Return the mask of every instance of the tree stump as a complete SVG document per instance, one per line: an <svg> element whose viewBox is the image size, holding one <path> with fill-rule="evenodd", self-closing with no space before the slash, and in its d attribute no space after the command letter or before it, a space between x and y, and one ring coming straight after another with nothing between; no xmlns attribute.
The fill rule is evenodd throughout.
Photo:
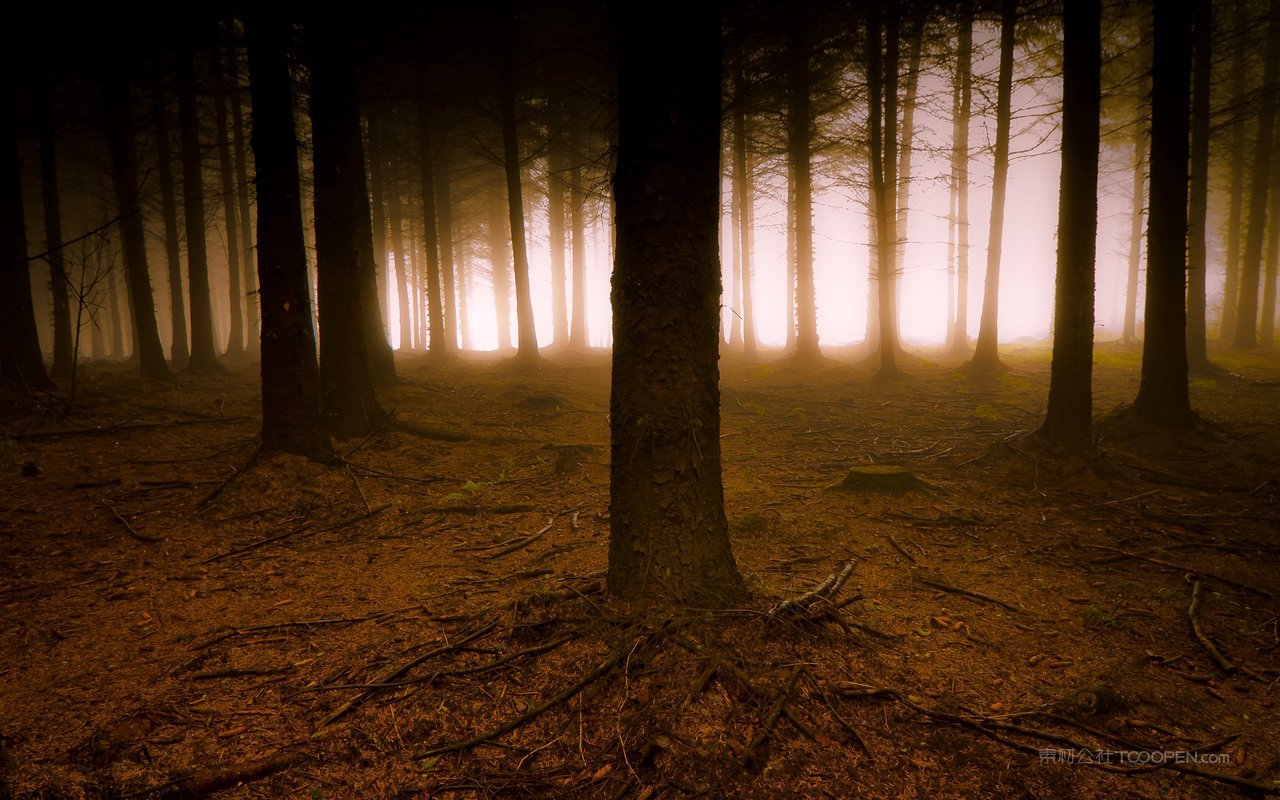
<svg viewBox="0 0 1280 800"><path fill-rule="evenodd" d="M931 488L911 471L904 467L893 465L858 465L850 468L843 480L831 488L855 492L879 492L899 495L911 491Z"/></svg>

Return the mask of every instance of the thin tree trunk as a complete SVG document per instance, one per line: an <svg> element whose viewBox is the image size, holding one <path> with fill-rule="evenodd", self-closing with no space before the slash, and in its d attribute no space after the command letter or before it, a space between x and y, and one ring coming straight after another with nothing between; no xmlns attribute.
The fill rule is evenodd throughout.
<svg viewBox="0 0 1280 800"><path fill-rule="evenodd" d="M429 326L427 333L428 351L435 358L444 358L448 353L443 312L442 288L435 193L433 128L427 96L428 80L424 67L420 63L418 78L418 110L423 237L422 245L425 252L426 293L427 309L426 320Z"/></svg>
<svg viewBox="0 0 1280 800"><path fill-rule="evenodd" d="M152 64L154 126L157 145L158 176L160 185L165 234L165 248L171 312L171 359L174 369L185 369L189 360L188 331L184 297L178 220L165 98L163 87L163 69L158 57Z"/></svg>
<svg viewBox="0 0 1280 800"><path fill-rule="evenodd" d="M811 82L809 18L798 5L791 15L789 38L790 58L787 79L787 153L791 165L793 221L795 232L794 261L797 323L794 356L797 360L812 360L820 357L813 265L812 181L811 176L812 133Z"/></svg>
<svg viewBox="0 0 1280 800"><path fill-rule="evenodd" d="M552 103L549 110L548 135L547 177L546 182L551 281L553 332L553 344L561 348L566 344L569 334L566 282L565 189L564 179L565 167L564 119L559 104Z"/></svg>
<svg viewBox="0 0 1280 800"><path fill-rule="evenodd" d="M139 199L141 184L139 180L131 128L132 116L128 82L120 75L110 75L106 82L104 118L107 130L107 141L111 156L113 187L120 224L128 291L132 307L136 347L142 376L146 379L168 381L173 379L165 360L158 332L146 254L145 235Z"/></svg>
<svg viewBox="0 0 1280 800"><path fill-rule="evenodd" d="M1257 345L1259 282L1263 253L1263 241L1267 207L1277 103L1277 82L1280 77L1280 2L1272 0L1268 3L1268 40L1263 82L1259 106L1259 127L1255 144L1248 230L1240 276L1239 296L1232 347L1237 350L1250 349Z"/></svg>
<svg viewBox="0 0 1280 800"><path fill-rule="evenodd" d="M896 9L890 4L884 39L885 53L881 51L880 6L873 2L868 8L868 49L867 76L869 100L869 126L871 190L872 203L875 213L875 248L877 283L878 346L880 354L878 377L891 378L897 374L896 355L896 333L893 316L895 306L893 276L896 232L894 222L897 206L895 196L896 166L896 105L899 24Z"/></svg>
<svg viewBox="0 0 1280 800"><path fill-rule="evenodd" d="M62 225L57 170L56 142L52 110L51 86L47 74L41 74L35 95L38 135L40 143L41 178L47 260L49 266L53 317L53 356L51 376L56 379L70 378L74 368L69 291L69 280L66 269L66 261L62 248Z"/></svg>
<svg viewBox="0 0 1280 800"><path fill-rule="evenodd" d="M367 115L369 176L371 197L371 217L374 257L378 272L382 279L378 282L379 302L385 316L388 320L392 313L389 288L391 268L388 262L387 243L387 221L384 200L384 184L385 158L383 154L380 132L379 110L371 108Z"/></svg>
<svg viewBox="0 0 1280 800"><path fill-rule="evenodd" d="M624 6L619 57L619 145L615 177L617 253L613 278L614 336L611 402L611 528L607 583L611 593L632 600L723 606L738 600L744 589L730 547L723 501L720 448L719 335L721 267L719 262L720 18L716 5L679 6L680 25L670 25L674 4Z"/></svg>
<svg viewBox="0 0 1280 800"><path fill-rule="evenodd" d="M256 268L253 241L253 226L247 158L245 129L242 106L244 94L242 88L238 52L234 44L229 42L227 50L230 82L231 125L233 136L237 202L239 211L240 251L243 278L241 286L245 305L245 317L247 332L245 345L247 350L252 351L258 347L260 336L260 313L256 283Z"/></svg>
<svg viewBox="0 0 1280 800"><path fill-rule="evenodd" d="M944 345L949 350L954 349L955 335L956 288L957 268L956 260L957 250L957 224L958 188L953 155L952 168L949 175L948 186L949 201L948 210L947 267L947 297L945 338ZM958 82L953 81L952 108L953 127L959 119L960 93Z"/></svg>
<svg viewBox="0 0 1280 800"><path fill-rule="evenodd" d="M955 318L951 341L953 353L967 353L970 341L968 331L969 256L969 184L968 175L969 153L969 132L972 104L972 37L973 15L972 0L963 0L958 35L956 80L960 91L959 110L953 128L952 171L956 186L957 271Z"/></svg>
<svg viewBox="0 0 1280 800"><path fill-rule="evenodd" d="M1092 371L1096 242L1098 201L1097 186L1100 139L1101 61L1101 3L1097 0L1073 0L1064 6L1064 85L1061 168L1053 352L1047 414L1039 435L1086 450L1092 445Z"/></svg>
<svg viewBox="0 0 1280 800"><path fill-rule="evenodd" d="M454 353L458 345L458 308L454 258L453 221L453 206L449 169L447 168L435 171L435 188L437 219L439 239L440 268L442 283L444 310L444 328L443 351L446 355Z"/></svg>
<svg viewBox="0 0 1280 800"><path fill-rule="evenodd" d="M1231 125L1232 131L1230 165L1230 196L1227 227L1227 251L1224 266L1224 282L1219 335L1219 342L1228 342L1235 332L1236 309L1238 304L1241 245L1244 238L1244 196L1245 192L1248 112L1238 110ZM1231 64L1231 97L1242 98L1246 95L1249 70L1247 64L1248 48L1237 42ZM1236 34L1242 38L1250 28L1251 22L1246 0L1237 0L1235 7Z"/></svg>
<svg viewBox="0 0 1280 800"><path fill-rule="evenodd" d="M572 317L569 340L571 349L581 352L589 347L586 311L586 269L585 194L583 185L581 144L580 139L581 122L575 119L570 126L570 147L573 164L570 171L570 223L572 242Z"/></svg>
<svg viewBox="0 0 1280 800"><path fill-rule="evenodd" d="M990 372L999 369L998 342L999 286L1006 191L1009 157L1010 113L1016 17L1016 0L1002 0L1000 61L997 91L997 123L994 158L993 186L983 304L978 339L970 365L975 371Z"/></svg>
<svg viewBox="0 0 1280 800"><path fill-rule="evenodd" d="M191 352L188 368L192 370L219 371L215 346L205 232L203 173L196 102L195 53L189 42L184 40L178 47L176 69L183 179L184 217L187 248L188 277L191 317Z"/></svg>
<svg viewBox="0 0 1280 800"><path fill-rule="evenodd" d="M503 150L513 262L513 274L516 299L517 333L517 360L534 364L539 358L538 343L534 321L530 287L522 192L522 183L515 101L514 72L511 29L514 20L505 19L507 45L499 56L499 69Z"/></svg>
<svg viewBox="0 0 1280 800"><path fill-rule="evenodd" d="M1188 209L1188 121L1190 116L1192 16L1190 8L1177 3L1156 3L1154 10L1154 42L1148 238L1148 260L1141 383L1133 408L1139 416L1165 427L1188 428L1194 419L1190 406L1186 338L1185 286Z"/></svg>
<svg viewBox="0 0 1280 800"><path fill-rule="evenodd" d="M492 286L494 295L498 346L499 353L506 353L512 349L511 330L510 286L510 263L508 259L510 237L507 233L508 222L502 198L495 188L489 203L490 212L488 221Z"/></svg>
<svg viewBox="0 0 1280 800"><path fill-rule="evenodd" d="M387 162L387 210L390 234L389 243L393 254L398 293L398 312L400 335L399 350L408 351L413 348L413 336L412 319L410 313L410 284L408 278L408 265L404 246L399 175L399 162L393 157Z"/></svg>
<svg viewBox="0 0 1280 800"><path fill-rule="evenodd" d="M107 282L107 310L111 330L109 355L114 358L128 358L129 354L125 349L124 329L128 324L132 324L132 320L126 320L120 305L120 288L115 265L108 266L109 271ZM125 279L127 287L128 275Z"/></svg>
<svg viewBox="0 0 1280 800"><path fill-rule="evenodd" d="M298 168L298 157L288 53L289 27L284 18L269 10L259 9L247 14L246 29L253 117L252 146L256 169L258 266L262 313L261 361L263 422L262 447L265 452L282 451L312 457L328 455L329 444L320 416L320 387L313 328Z"/></svg>
<svg viewBox="0 0 1280 800"><path fill-rule="evenodd" d="M1145 200L1146 156L1145 148L1147 132L1141 124L1135 127L1133 167L1133 179L1131 197L1130 231L1125 309L1121 340L1122 344L1132 344L1137 341L1136 330L1136 317L1142 249L1142 238Z"/></svg>
<svg viewBox="0 0 1280 800"><path fill-rule="evenodd" d="M230 317L230 328L227 349L227 355L242 355L245 350L244 327L244 293L241 287L241 276L240 249L242 242L238 227L238 214L234 172L229 136L227 106L231 99L227 91L224 70L221 60L221 48L214 47L211 67L214 78L214 93L216 108L217 147L219 160L224 217L226 230L225 249L228 265L228 294Z"/></svg>
<svg viewBox="0 0 1280 800"><path fill-rule="evenodd" d="M909 49L902 104L902 125L898 153L898 180L896 229L900 239L895 249L895 277L902 274L909 235L908 222L910 203L913 147L915 134L914 115L916 109L923 40L925 31L925 16L917 15L912 18L911 28L908 35Z"/></svg>
<svg viewBox="0 0 1280 800"><path fill-rule="evenodd" d="M458 310L458 323L460 338L460 346L462 350L469 351L473 349L470 321L470 309L472 285L472 266L467 255L468 251L464 249L458 264L457 276L458 294L457 304Z"/></svg>
<svg viewBox="0 0 1280 800"><path fill-rule="evenodd" d="M1210 95L1211 89L1213 25L1211 0L1197 0L1194 4L1194 68L1191 117L1191 150L1189 200L1188 260L1186 300L1187 326L1187 357L1190 370L1203 370L1209 366L1206 336L1206 283L1207 253L1206 232L1209 188L1209 161L1211 117Z"/></svg>
<svg viewBox="0 0 1280 800"><path fill-rule="evenodd" d="M752 240L754 193L752 171L748 148L748 121L744 108L746 85L743 62L744 56L740 45L736 53L734 72L734 96L736 101L733 110L733 191L737 201L738 215L737 238L737 251L740 255L741 311L742 346L744 355L749 359L758 357L758 340L756 330L752 281Z"/></svg>

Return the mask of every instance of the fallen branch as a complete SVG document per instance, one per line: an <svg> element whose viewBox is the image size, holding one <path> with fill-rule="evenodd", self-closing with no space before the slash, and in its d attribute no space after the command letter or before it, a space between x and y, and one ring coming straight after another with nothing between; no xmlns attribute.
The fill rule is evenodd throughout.
<svg viewBox="0 0 1280 800"><path fill-rule="evenodd" d="M378 514L390 508L390 504L384 504L368 511L348 518L329 526L317 529L311 529L309 524L300 527L285 533L259 540L249 544L205 559L196 563L203 565L245 553L276 542L307 532L314 534L328 532L353 525Z"/></svg>
<svg viewBox="0 0 1280 800"><path fill-rule="evenodd" d="M126 528L131 538L143 543L152 544L162 543L164 539L160 537L147 536L139 533L116 509L113 504L109 503L104 499L102 502L103 507L109 510L117 521Z"/></svg>
<svg viewBox="0 0 1280 800"><path fill-rule="evenodd" d="M291 621L272 623L236 628L226 631L193 646L193 650L205 649L215 644L232 637L237 636L296 627L316 627L355 623L377 619L405 611L420 608L420 604L399 609L356 617L323 618L319 619Z"/></svg>
<svg viewBox="0 0 1280 800"><path fill-rule="evenodd" d="M312 736L314 739L323 728L350 712L377 690L377 684L385 684L395 680L417 666L439 655L459 649L485 636L494 630L497 625L496 620L452 644L447 644L433 649L384 673L375 680L365 685L361 692L346 702L320 722Z"/></svg>
<svg viewBox="0 0 1280 800"><path fill-rule="evenodd" d="M556 517L554 517L542 528L533 534L521 538L493 554L486 556L487 560L494 560L511 554L523 549L539 539L549 531L554 525Z"/></svg>
<svg viewBox="0 0 1280 800"><path fill-rule="evenodd" d="M224 424L252 420L252 417L239 416L233 417L203 418L165 422L145 423L131 423L109 426L49 431L41 431L8 435L6 438L22 441L42 440L78 436L103 436L117 433L171 427L207 424Z"/></svg>
<svg viewBox="0 0 1280 800"><path fill-rule="evenodd" d="M1235 667L1205 635L1200 625L1199 612L1201 606L1203 585L1201 581L1195 580L1193 584L1191 601L1187 611L1194 637L1205 651L1220 669L1227 673L1235 672Z"/></svg>
<svg viewBox="0 0 1280 800"><path fill-rule="evenodd" d="M571 699L590 685L610 674L626 656L632 652L633 647L624 647L615 650L599 665L576 682L546 702L531 708L519 716L487 732L464 741L443 745L413 756L414 761L454 752L468 750L497 738L530 722L548 710Z"/></svg>
<svg viewBox="0 0 1280 800"><path fill-rule="evenodd" d="M202 770L158 786L123 795L122 799L137 798L157 794L162 798L173 800L190 800L194 798L202 798L235 786L264 778L289 768L303 759L303 754L278 752L264 759Z"/></svg>
<svg viewBox="0 0 1280 800"><path fill-rule="evenodd" d="M829 575L813 589L795 598L784 600L773 607L767 614L767 621L792 620L801 619L809 621L817 621L831 614L835 597L853 573L855 562L849 559L837 570Z"/></svg>
<svg viewBox="0 0 1280 800"><path fill-rule="evenodd" d="M742 758L743 766L754 772L760 772L768 762L768 751L761 752L771 737L779 719L782 715L803 671L803 667L796 666L792 671L785 684L777 694L773 703L762 718L760 729L744 751Z"/></svg>
<svg viewBox="0 0 1280 800"><path fill-rule="evenodd" d="M924 585L945 592L964 596L969 598L994 604L1012 612L1021 614L1025 613L1022 609L999 599L974 591L954 586L916 574L915 579Z"/></svg>
<svg viewBox="0 0 1280 800"><path fill-rule="evenodd" d="M1109 552L1121 557L1144 561L1160 566L1213 579L1226 584L1269 598L1275 596L1272 592L1249 585L1215 573L1191 566L1169 562L1164 560L1104 545L1083 544L1085 548Z"/></svg>

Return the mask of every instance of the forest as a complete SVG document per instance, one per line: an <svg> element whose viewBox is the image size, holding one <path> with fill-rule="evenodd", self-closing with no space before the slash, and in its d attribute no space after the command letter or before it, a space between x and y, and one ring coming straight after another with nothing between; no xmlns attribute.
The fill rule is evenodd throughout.
<svg viewBox="0 0 1280 800"><path fill-rule="evenodd" d="M723 0L717 3L501 0L493 5L446 1L401 9L212 4L150 12L34 5L10 13L0 91L0 800L263 798L1222 798L1280 796L1280 367L1276 343L1280 216L1280 0Z"/></svg>

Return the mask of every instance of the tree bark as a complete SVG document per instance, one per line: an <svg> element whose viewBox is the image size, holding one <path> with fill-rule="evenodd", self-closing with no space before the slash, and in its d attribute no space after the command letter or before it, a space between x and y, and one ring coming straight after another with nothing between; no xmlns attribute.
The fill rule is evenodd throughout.
<svg viewBox="0 0 1280 800"><path fill-rule="evenodd" d="M1188 210L1188 122L1190 113L1192 26L1191 8L1175 3L1156 3L1154 10L1154 41L1148 237L1148 259L1141 385L1133 408L1140 417L1168 428L1188 428L1195 419L1190 407L1186 337L1185 287Z"/></svg>
<svg viewBox="0 0 1280 800"><path fill-rule="evenodd" d="M127 79L120 75L107 75L104 90L104 115L107 142L112 164L112 180L117 212L119 217L128 291L133 314L133 328L141 375L145 379L168 381L173 378L164 357L158 332L146 252L144 225L139 200L141 184L138 178L137 164L131 127L132 120L130 90Z"/></svg>
<svg viewBox="0 0 1280 800"><path fill-rule="evenodd" d="M446 327L443 313L442 284L440 264L438 226L435 192L433 126L427 94L428 80L424 66L420 63L418 78L418 120L420 152L420 170L423 212L423 247L425 251L428 351L432 357L438 359L446 357L449 353L446 337Z"/></svg>
<svg viewBox="0 0 1280 800"><path fill-rule="evenodd" d="M794 261L796 308L796 336L793 356L800 361L820 358L813 265L812 179L811 175L812 129L810 42L810 18L805 12L804 4L797 4L791 13L788 43L790 55L787 77L787 153L791 168L792 187L790 195L795 238Z"/></svg>
<svg viewBox="0 0 1280 800"><path fill-rule="evenodd" d="M33 304L27 248L17 134L18 122L11 73L0 78L0 208L0 303L0 382L21 387L43 388L52 385L45 370Z"/></svg>
<svg viewBox="0 0 1280 800"><path fill-rule="evenodd" d="M1074 0L1064 5L1064 71L1061 168L1053 352L1047 413L1039 435L1083 450L1092 446L1092 407L1091 378L1093 347L1095 270L1098 198L1097 185L1100 139L1101 64L1101 3L1097 0Z"/></svg>
<svg viewBox="0 0 1280 800"><path fill-rule="evenodd" d="M176 203L165 96L163 86L163 68L158 58L152 61L153 109L159 179L165 235L165 248L171 312L171 361L175 369L184 369L189 361L188 330L184 297L177 207Z"/></svg>
<svg viewBox="0 0 1280 800"><path fill-rule="evenodd" d="M1187 328L1186 332L1188 365L1191 370L1200 371L1208 368L1206 323L1207 215L1208 209L1210 148L1212 48L1213 28L1211 0L1194 0L1194 54L1191 120L1191 151L1189 197L1188 266L1186 297Z"/></svg>
<svg viewBox="0 0 1280 800"><path fill-rule="evenodd" d="M69 289L69 279L66 269L66 261L62 248L62 228L57 166L56 141L52 109L51 87L47 74L40 74L35 96L38 136L40 143L41 180L47 260L49 266L53 317L53 358L50 375L57 380L69 378L74 368Z"/></svg>
<svg viewBox="0 0 1280 800"><path fill-rule="evenodd" d="M216 371L220 369L215 348L205 232L203 169L196 101L195 53L191 43L185 39L178 46L176 56L176 73L179 114L183 184L183 207L187 248L188 278L191 319L191 351L188 370Z"/></svg>
<svg viewBox="0 0 1280 800"><path fill-rule="evenodd" d="M744 593L729 544L721 478L718 361L721 273L719 260L720 26L716 6L679 6L680 25L669 25L676 9L669 4L623 7L619 57L619 141L615 185L617 252L613 277L614 339L611 403L611 530L607 584L612 593L632 601L726 606Z"/></svg>
<svg viewBox="0 0 1280 800"><path fill-rule="evenodd" d="M376 293L370 298L364 277L373 275L371 224L359 108L358 70L355 40L329 11L318 14L311 29L311 92L310 115L312 120L320 346L319 363L321 406L328 430L339 437L367 436L384 418L375 395L368 347L370 343L365 317L370 299L376 312Z"/></svg>
<svg viewBox="0 0 1280 800"><path fill-rule="evenodd" d="M517 121L513 53L513 40L511 28L515 23L510 6L505 9L505 46L499 56L499 71L503 156L506 179L508 214L511 237L513 274L516 300L517 332L517 359L522 362L535 363L540 359L532 306L522 192L522 183Z"/></svg>
<svg viewBox="0 0 1280 800"><path fill-rule="evenodd" d="M1000 60L997 90L997 123L994 153L994 167L990 221L983 304L978 337L970 367L978 372L991 372L999 369L998 344L998 322L999 284L1009 155L1010 113L1016 17L1016 0L1002 0Z"/></svg>
<svg viewBox="0 0 1280 800"><path fill-rule="evenodd" d="M1239 295L1232 346L1239 351L1257 346L1259 283L1263 254L1264 231L1265 227L1277 106L1277 83L1280 78L1280 2L1269 0L1268 15L1266 60L1259 104L1259 126L1255 143L1248 229L1240 275Z"/></svg>
<svg viewBox="0 0 1280 800"><path fill-rule="evenodd" d="M227 355L242 355L245 351L244 324L244 293L241 287L241 276L240 249L242 241L240 236L234 171L229 135L227 106L231 99L227 91L224 69L221 60L221 49L215 46L212 50L213 57L211 66L214 78L214 93L216 108L217 145L226 235L225 248L228 265L228 295L230 315L230 327L227 349Z"/></svg>
<svg viewBox="0 0 1280 800"><path fill-rule="evenodd" d="M958 33L956 79L959 89L959 111L953 127L952 171L956 187L956 200L957 264L955 317L951 340L953 354L968 352L970 341L968 331L969 243L968 194L969 132L972 104L972 35L973 17L972 0L963 0Z"/></svg>
<svg viewBox="0 0 1280 800"><path fill-rule="evenodd" d="M319 378L313 329L298 168L298 156L288 55L289 27L284 19L271 10L259 8L247 14L246 28L253 120L251 143L256 169L258 266L262 316L261 364L263 417L262 447L265 452L283 451L314 458L328 456L329 443L321 422Z"/></svg>

